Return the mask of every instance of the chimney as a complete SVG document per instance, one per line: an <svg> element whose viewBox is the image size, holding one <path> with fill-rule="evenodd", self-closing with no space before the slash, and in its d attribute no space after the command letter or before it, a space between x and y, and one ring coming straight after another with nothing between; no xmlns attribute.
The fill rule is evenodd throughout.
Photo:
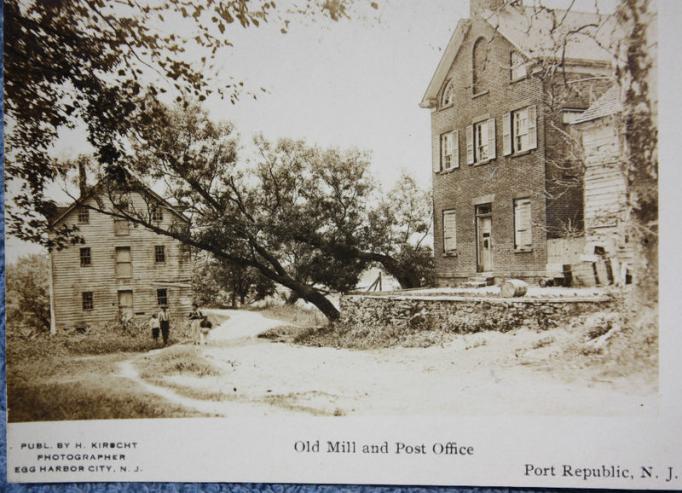
<svg viewBox="0 0 682 493"><path fill-rule="evenodd" d="M86 164L84 160L80 159L78 162L78 183L80 195L81 198L87 194L87 183Z"/></svg>
<svg viewBox="0 0 682 493"><path fill-rule="evenodd" d="M470 0L470 18L475 16L479 16L481 12L485 10L496 11L502 9L510 1L506 0ZM519 3L517 2L512 2L513 3Z"/></svg>

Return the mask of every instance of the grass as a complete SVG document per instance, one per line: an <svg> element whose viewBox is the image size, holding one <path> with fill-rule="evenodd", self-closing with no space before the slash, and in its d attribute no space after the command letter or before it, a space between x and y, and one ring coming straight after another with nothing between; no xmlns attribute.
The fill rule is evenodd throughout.
<svg viewBox="0 0 682 493"><path fill-rule="evenodd" d="M286 305L274 305L258 310L262 315L268 318L286 321L296 326L307 327L317 327L328 323L327 319L317 308L305 308L295 305Z"/></svg>
<svg viewBox="0 0 682 493"><path fill-rule="evenodd" d="M398 346L407 347L427 347L448 342L455 336L451 333L441 330L428 330L388 326L380 328L364 328L351 327L338 323L313 326L281 326L269 330L258 336L276 342L290 343L316 347L328 347L364 350L387 348Z"/></svg>
<svg viewBox="0 0 682 493"><path fill-rule="evenodd" d="M149 359L145 366L141 370L141 376L146 379L153 378L157 378L177 374L188 374L199 377L212 376L218 376L222 374L212 363L198 354L195 347L182 347L170 348L163 352Z"/></svg>
<svg viewBox="0 0 682 493"><path fill-rule="evenodd" d="M102 378L96 375L74 382L54 382L46 383L41 381L30 384L23 383L8 385L8 417L10 422L43 421L100 419L121 419L206 416L204 414L168 404L164 399L153 395L142 394L136 391L132 383L120 378Z"/></svg>
<svg viewBox="0 0 682 493"><path fill-rule="evenodd" d="M159 397L142 394L137 391L134 384L117 376L117 363L130 357L130 353L141 353L157 347L146 330L139 333L123 333L115 331L92 334L69 334L20 336L8 331L6 347L7 369L8 420L12 422L46 420L138 418L167 416L180 417L198 415L167 403Z"/></svg>

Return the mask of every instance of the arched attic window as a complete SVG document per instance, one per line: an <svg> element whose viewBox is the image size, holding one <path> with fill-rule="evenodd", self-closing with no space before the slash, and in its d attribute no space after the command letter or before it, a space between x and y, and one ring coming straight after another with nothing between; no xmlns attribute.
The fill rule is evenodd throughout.
<svg viewBox="0 0 682 493"><path fill-rule="evenodd" d="M455 94L453 81L451 80L447 82L447 83L443 91L441 99L441 107L446 107L452 105L454 102L454 96Z"/></svg>
<svg viewBox="0 0 682 493"><path fill-rule="evenodd" d="M485 92L488 88L485 74L488 63L489 49L488 42L489 41L482 37L477 39L473 46L472 59L472 89L474 95Z"/></svg>

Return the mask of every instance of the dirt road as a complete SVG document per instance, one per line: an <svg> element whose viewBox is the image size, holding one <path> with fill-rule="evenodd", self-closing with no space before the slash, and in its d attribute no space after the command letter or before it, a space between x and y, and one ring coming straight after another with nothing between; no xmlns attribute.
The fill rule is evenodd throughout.
<svg viewBox="0 0 682 493"><path fill-rule="evenodd" d="M195 350L221 371L218 376L171 375L163 378L163 385L142 380L134 361L126 361L120 366L121 374L144 386L145 391L164 397L174 404L221 416L291 414L338 415L640 415L656 412L657 397L650 385L630 379L599 380L576 368L554 368L550 371L539 369L536 363L551 358L553 344L565 337L565 331L559 329L540 333L524 330L507 333L486 332L459 337L447 345L424 348L395 348L367 351L302 346L273 342L255 337L260 333L284 323L266 318L256 311L230 311L228 320L212 331L208 345Z"/></svg>

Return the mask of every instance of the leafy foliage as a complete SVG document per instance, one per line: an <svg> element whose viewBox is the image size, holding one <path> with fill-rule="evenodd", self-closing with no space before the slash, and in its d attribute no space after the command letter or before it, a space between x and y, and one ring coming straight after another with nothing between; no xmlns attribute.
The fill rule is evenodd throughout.
<svg viewBox="0 0 682 493"><path fill-rule="evenodd" d="M351 16L353 0L297 0L283 7L270 0L219 0L206 3L189 0L163 0L155 2L88 0L32 1L8 0L4 2L4 75L5 79L6 179L18 181L21 188L8 212L8 231L24 239L52 246L45 234L48 219L57 207L46 193L47 187L70 169L67 163L55 161L49 153L61 130L86 126L88 143L94 147L96 161L106 166L116 163L124 156L128 137L136 132L149 103L163 97L180 102L193 98L201 102L214 94L236 103L246 86L233 74L226 80L218 76L212 61L219 50L232 46L228 34L235 28L256 28L273 19L282 24L285 33L293 16L321 16L336 20ZM59 231L67 235L74 231Z"/></svg>
<svg viewBox="0 0 682 493"><path fill-rule="evenodd" d="M6 310L8 332L47 332L50 328L49 283L48 277L49 273L48 258L44 255L33 254L19 258L16 263L8 265L6 271Z"/></svg>
<svg viewBox="0 0 682 493"><path fill-rule="evenodd" d="M195 260L195 267L192 280L196 300L200 306L228 306L237 307L237 301L242 304L261 300L275 293L275 285L273 281L265 277L252 267L247 267L220 261L209 255L203 255L203 260Z"/></svg>

